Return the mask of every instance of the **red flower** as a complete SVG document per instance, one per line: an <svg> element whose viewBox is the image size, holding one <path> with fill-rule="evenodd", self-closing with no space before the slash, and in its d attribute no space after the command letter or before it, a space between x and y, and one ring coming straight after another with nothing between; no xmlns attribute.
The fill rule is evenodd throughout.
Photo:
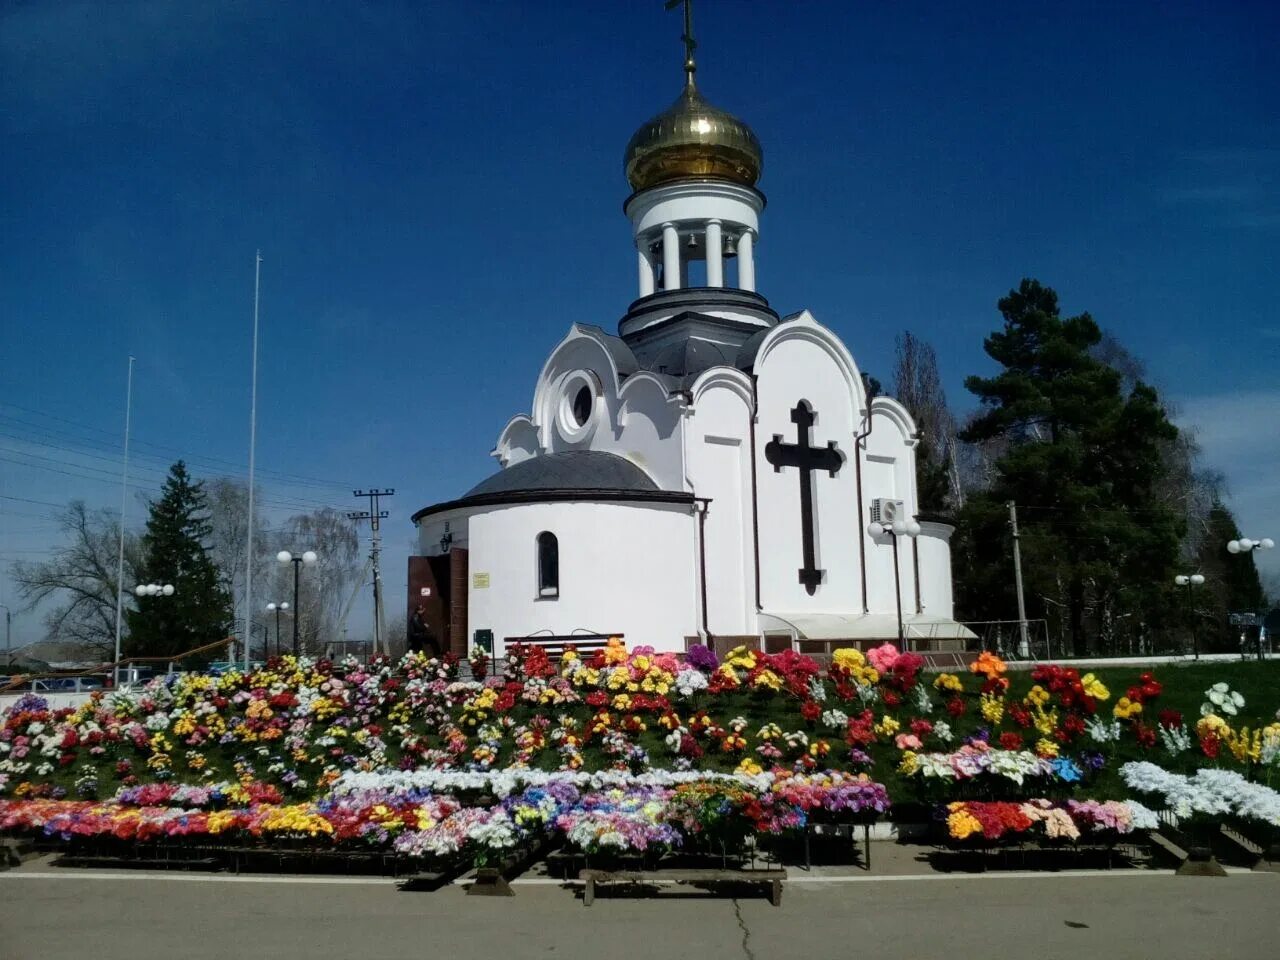
<svg viewBox="0 0 1280 960"><path fill-rule="evenodd" d="M1154 747L1156 743L1156 732L1154 728L1145 725L1139 720L1135 720L1133 724L1133 730L1139 745L1145 749L1149 749Z"/></svg>
<svg viewBox="0 0 1280 960"><path fill-rule="evenodd" d="M816 701L809 699L802 703L800 711L802 716L806 721L815 722L819 719L822 713L822 708Z"/></svg>
<svg viewBox="0 0 1280 960"><path fill-rule="evenodd" d="M1024 745L1023 737L1019 734L1014 732L1003 732L999 738L999 744L1002 749L1007 750L1021 750Z"/></svg>
<svg viewBox="0 0 1280 960"><path fill-rule="evenodd" d="M947 712L954 718L958 718L964 715L966 710L966 706L963 700L957 696L947 700L946 707Z"/></svg>
<svg viewBox="0 0 1280 960"><path fill-rule="evenodd" d="M933 724L927 720L922 718L911 721L909 728L911 732L921 737L931 734L933 730Z"/></svg>
<svg viewBox="0 0 1280 960"><path fill-rule="evenodd" d="M902 701L902 697L898 692L891 688L884 688L882 691L882 699L886 707L895 708L901 705Z"/></svg>
<svg viewBox="0 0 1280 960"><path fill-rule="evenodd" d="M608 701L608 696L604 691L596 690L590 693L586 696L585 701L588 705L594 708L599 708L604 706Z"/></svg>
<svg viewBox="0 0 1280 960"><path fill-rule="evenodd" d="M1166 728L1173 728L1183 726L1183 716L1180 711L1169 709L1159 711L1158 719L1159 725Z"/></svg>

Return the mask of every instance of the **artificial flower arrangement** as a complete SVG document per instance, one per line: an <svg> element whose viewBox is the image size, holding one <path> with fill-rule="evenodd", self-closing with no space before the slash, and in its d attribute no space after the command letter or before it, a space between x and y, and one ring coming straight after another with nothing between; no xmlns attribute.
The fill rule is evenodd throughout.
<svg viewBox="0 0 1280 960"><path fill-rule="evenodd" d="M1015 685L1003 660L984 652L962 673L925 674L922 658L886 643L870 650L838 649L825 667L798 652L770 654L741 647L721 655L696 644L683 657L613 640L590 654L569 650L555 659L533 644L484 663L411 654L396 662L380 656L367 663L280 657L250 671L162 677L135 691L98 693L78 708L54 710L38 696L24 696L0 717L0 794L12 803L113 797L122 810L158 812L120 815L144 834L167 832L170 820L198 833L211 815L217 831L267 839L293 835L362 843L367 836L425 850L507 849L565 819L583 839L599 828L605 847L645 833L634 816L654 802L679 811L652 828L657 846L716 833L715 811L729 806L758 829L787 829L805 819L878 815L895 799L1023 801L1023 797L1093 792L1119 761L1160 753L1186 769L1206 758L1264 781L1280 768L1280 724L1233 727L1245 701L1224 682L1210 686L1199 719L1189 726L1176 711L1162 709L1163 684L1148 672L1113 692L1094 674L1046 664ZM531 794L519 809L502 806L514 796L567 784L584 796L623 791L586 809ZM418 791L402 803L349 804L348 790ZM440 801L423 828L411 823L428 796ZM96 804L74 817L112 818ZM38 807L32 816L47 823L53 808Z"/></svg>
<svg viewBox="0 0 1280 960"><path fill-rule="evenodd" d="M957 801L944 806L938 811L945 822L949 837L955 841L977 840L987 844L997 841L1020 841L1028 838L1075 842L1085 840L1109 842L1140 829L1154 829L1158 824L1156 814L1136 801L1054 800L1039 798L1019 802L983 801Z"/></svg>

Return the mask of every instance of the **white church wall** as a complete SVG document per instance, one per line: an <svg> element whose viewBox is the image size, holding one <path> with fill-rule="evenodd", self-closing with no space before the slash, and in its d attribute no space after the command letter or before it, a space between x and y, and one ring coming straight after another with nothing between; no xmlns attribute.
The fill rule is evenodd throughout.
<svg viewBox="0 0 1280 960"><path fill-rule="evenodd" d="M947 524L930 521L921 521L922 533L917 539L920 563L920 585L923 616L930 618L954 618L954 609L951 558L949 541L954 528Z"/></svg>
<svg viewBox="0 0 1280 960"><path fill-rule="evenodd" d="M595 503L587 502L514 505L479 509L469 519L469 630L492 629L499 652L504 639L546 630L565 636L577 629L599 632L624 632L628 646L650 644L661 650L682 650L684 637L697 632L694 519L686 505ZM557 599L539 599L537 586L536 537L545 530L554 533L558 539L560 591Z"/></svg>
<svg viewBox="0 0 1280 960"><path fill-rule="evenodd" d="M896 401L883 397L873 399L871 432L865 441L864 488L864 524L870 520L870 505L875 498L902 500L907 517L913 517L918 512L916 487L914 426L907 411ZM866 535L868 562L868 607L871 612L896 612L897 598L894 587L893 552L893 537L886 535L875 538L868 531ZM915 583L910 540L904 536L899 542L898 565L902 607L905 615L914 615L916 606Z"/></svg>
<svg viewBox="0 0 1280 960"><path fill-rule="evenodd" d="M711 499L704 527L708 586L707 594L708 622L711 633L722 635L754 634L754 560L750 468L750 379L737 371L718 368L701 377L694 386L692 414L686 422L687 440L688 478L695 496Z"/></svg>
<svg viewBox="0 0 1280 960"><path fill-rule="evenodd" d="M643 468L661 489L683 490L683 462L679 432L682 403L658 378L643 372L619 371L595 330L575 326L553 351L538 379L531 418L516 417L501 434L495 453L507 467L528 457L531 432L535 434L545 452L587 449L617 454ZM573 395L583 384L591 386L596 396L590 419L579 428L565 413Z"/></svg>
<svg viewBox="0 0 1280 960"><path fill-rule="evenodd" d="M861 420L862 400L860 380L851 358L835 336L805 314L775 328L761 346L756 362L758 409L756 440L762 606L766 610L788 612L858 612L862 611L860 565L857 544L858 519L853 437ZM833 440L845 459L836 476L820 470L813 473L813 506L816 528L816 566L824 571L824 580L812 596L800 582L799 571L803 563L800 474L795 466L775 470L766 457L766 448L777 434L784 444L796 444L798 435L791 412L803 398L817 414L811 435L812 446L824 449Z"/></svg>
<svg viewBox="0 0 1280 960"><path fill-rule="evenodd" d="M454 510L431 515L420 520L417 527L418 551L420 555L436 555L442 553L441 540L448 535L451 547L465 548L469 547L467 510Z"/></svg>

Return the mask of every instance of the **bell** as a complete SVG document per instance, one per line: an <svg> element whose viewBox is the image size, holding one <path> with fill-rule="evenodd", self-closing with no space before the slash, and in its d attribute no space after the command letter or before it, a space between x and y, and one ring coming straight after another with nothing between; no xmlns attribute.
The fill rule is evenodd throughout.
<svg viewBox="0 0 1280 960"><path fill-rule="evenodd" d="M690 234L688 238L686 246L691 249L698 247L697 234Z"/></svg>
<svg viewBox="0 0 1280 960"><path fill-rule="evenodd" d="M726 236L724 244L724 253L727 255L736 255L736 238L732 236Z"/></svg>

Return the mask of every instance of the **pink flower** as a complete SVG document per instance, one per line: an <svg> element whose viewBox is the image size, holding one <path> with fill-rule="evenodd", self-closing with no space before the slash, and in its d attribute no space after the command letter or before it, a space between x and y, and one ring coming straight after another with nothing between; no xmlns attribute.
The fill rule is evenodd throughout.
<svg viewBox="0 0 1280 960"><path fill-rule="evenodd" d="M891 643L885 643L868 651L867 658L873 667L881 674L887 673L896 663L901 654L897 648Z"/></svg>
<svg viewBox="0 0 1280 960"><path fill-rule="evenodd" d="M895 742L898 749L905 750L918 750L922 748L922 743L919 737L914 734L900 734L895 738Z"/></svg>

